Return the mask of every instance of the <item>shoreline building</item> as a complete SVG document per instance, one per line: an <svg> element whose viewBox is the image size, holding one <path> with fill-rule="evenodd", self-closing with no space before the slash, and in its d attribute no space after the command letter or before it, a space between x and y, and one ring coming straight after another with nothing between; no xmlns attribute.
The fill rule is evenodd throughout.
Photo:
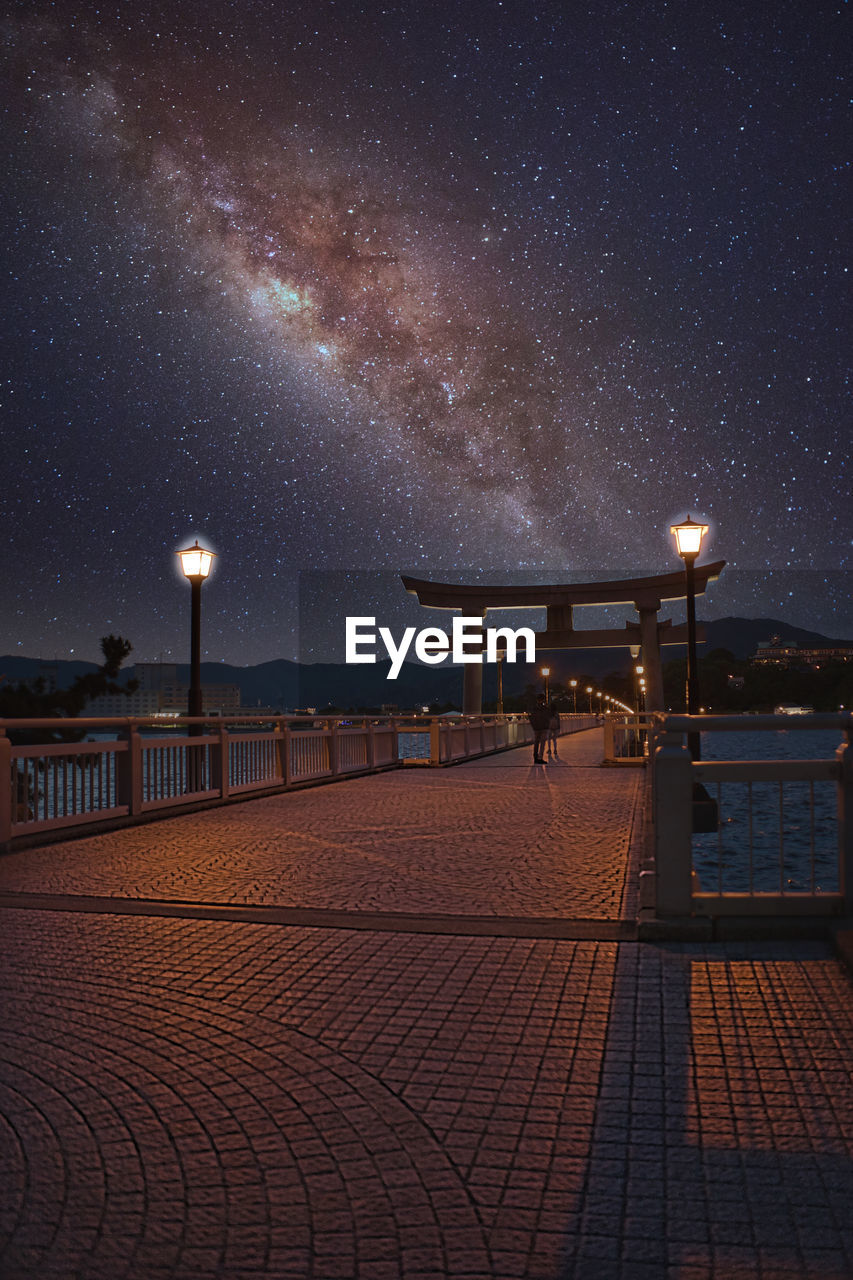
<svg viewBox="0 0 853 1280"><path fill-rule="evenodd" d="M176 664L158 663L136 663L133 672L139 687L131 694L104 695L93 700L86 707L85 714L90 716L121 717L174 716L186 714L188 699L188 686L178 681ZM237 716L241 710L241 693L238 684L206 684L202 686L202 713L208 715Z"/></svg>
<svg viewBox="0 0 853 1280"><path fill-rule="evenodd" d="M783 638L777 634L765 642L759 642L756 653L749 659L752 664L758 666L766 666L773 665L788 669L794 667L818 669L823 665L830 662L853 662L853 647L845 646L824 646L820 647L800 646L796 640Z"/></svg>

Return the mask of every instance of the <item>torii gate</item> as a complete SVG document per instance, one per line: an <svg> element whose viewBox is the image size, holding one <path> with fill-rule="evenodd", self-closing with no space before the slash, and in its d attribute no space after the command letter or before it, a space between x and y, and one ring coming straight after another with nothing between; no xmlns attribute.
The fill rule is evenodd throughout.
<svg viewBox="0 0 853 1280"><path fill-rule="evenodd" d="M686 596L686 574L681 570L669 574L604 582L539 586L491 586L444 584L402 576L403 586L426 607L459 611L465 616L485 618L488 610L547 608L546 631L536 633L537 649L606 648L628 646L636 651L641 650L646 680L646 709L663 710L661 645L687 644L687 625L673 626L671 619L659 623L657 615L663 601L681 600ZM639 616L639 622L626 622L624 631L614 629L574 630L573 607L617 604L632 603ZM471 662L464 667L463 714L481 714L483 665ZM726 564L725 560L694 568L696 594L703 594L709 581L716 581ZM698 626L697 641L704 641L704 628Z"/></svg>

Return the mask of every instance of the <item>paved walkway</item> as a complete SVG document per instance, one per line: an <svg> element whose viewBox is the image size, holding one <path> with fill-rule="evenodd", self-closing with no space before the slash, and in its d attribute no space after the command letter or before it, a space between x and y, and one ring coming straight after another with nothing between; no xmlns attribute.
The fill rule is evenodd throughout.
<svg viewBox="0 0 853 1280"><path fill-rule="evenodd" d="M847 974L819 943L665 946L612 941L609 933L628 900L622 892L638 773L594 768L599 734L561 742L565 764L531 772L525 750L449 770L383 775L12 855L0 862L2 909L0 1112L0 1272L5 1280L284 1278L383 1280L569 1278L842 1277L853 1275L853 1089L853 989ZM569 909L592 921L586 938L545 937L542 920ZM265 910L307 911L321 922L330 904L343 914L337 925L268 923ZM458 914L457 932L418 933L413 916ZM57 895L36 910L12 893ZM490 916L494 933L472 935L469 920ZM500 936L514 914L531 936ZM229 823L237 851L235 876L228 874ZM129 894L145 914L119 914ZM369 915L411 913L400 925ZM210 918L186 918L187 900Z"/></svg>
<svg viewBox="0 0 853 1280"><path fill-rule="evenodd" d="M0 890L100 895L171 901L244 904L358 912L619 919L625 882L628 844L639 795L639 771L601 770L601 734L587 732L561 740L558 759L543 767L531 765L531 748L499 754L449 769L410 768L202 812L110 834L20 852L0 860Z"/></svg>

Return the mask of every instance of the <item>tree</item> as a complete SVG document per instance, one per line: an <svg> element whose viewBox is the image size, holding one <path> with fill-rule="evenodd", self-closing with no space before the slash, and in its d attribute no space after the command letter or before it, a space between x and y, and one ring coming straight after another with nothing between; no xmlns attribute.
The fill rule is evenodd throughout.
<svg viewBox="0 0 853 1280"><path fill-rule="evenodd" d="M132 650L132 644L120 636L111 635L101 638L100 647L104 660L97 671L78 676L68 689L46 689L44 677L0 687L0 719L72 719L80 715L91 700L102 695L131 694L138 686L136 679L124 684L117 683L121 666ZM18 743L53 741L78 741L84 737L85 730L63 726L62 728L37 730L14 729L9 731L8 738Z"/></svg>

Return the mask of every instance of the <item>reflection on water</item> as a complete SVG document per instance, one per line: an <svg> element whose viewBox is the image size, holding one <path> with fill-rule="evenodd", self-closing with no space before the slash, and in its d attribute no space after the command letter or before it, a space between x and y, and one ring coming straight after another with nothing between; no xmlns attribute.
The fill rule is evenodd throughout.
<svg viewBox="0 0 853 1280"><path fill-rule="evenodd" d="M720 827L718 833L693 836L693 859L704 891L722 892L838 891L837 783L833 780L813 782L786 782L781 786L776 782L735 783L709 784L709 791L720 798ZM791 730L701 734L703 760L742 760L755 759L832 760L842 738L838 731ZM750 843L752 847L752 866L750 870Z"/></svg>
<svg viewBox="0 0 853 1280"><path fill-rule="evenodd" d="M398 732L398 759L430 759L430 734L428 730L419 732Z"/></svg>

